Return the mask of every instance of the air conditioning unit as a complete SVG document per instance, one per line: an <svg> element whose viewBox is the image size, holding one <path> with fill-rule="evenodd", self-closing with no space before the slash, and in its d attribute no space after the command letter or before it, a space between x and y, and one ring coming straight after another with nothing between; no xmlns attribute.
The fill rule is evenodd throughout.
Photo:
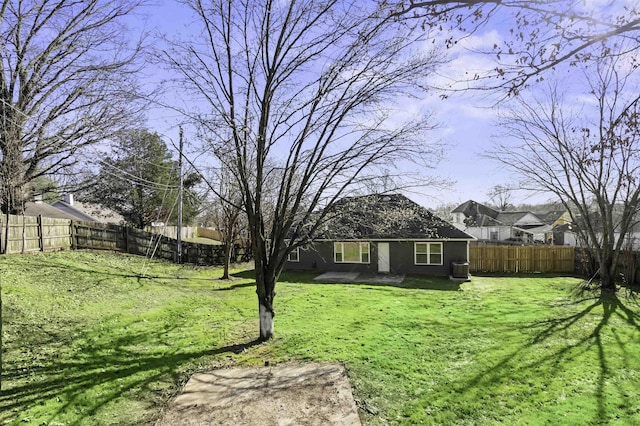
<svg viewBox="0 0 640 426"><path fill-rule="evenodd" d="M468 279L469 277L469 263L467 262L452 262L452 278L457 279Z"/></svg>

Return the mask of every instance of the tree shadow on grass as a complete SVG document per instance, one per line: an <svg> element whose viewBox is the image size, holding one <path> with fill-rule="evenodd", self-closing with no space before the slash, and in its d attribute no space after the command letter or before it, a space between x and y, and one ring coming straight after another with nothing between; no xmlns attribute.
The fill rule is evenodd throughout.
<svg viewBox="0 0 640 426"><path fill-rule="evenodd" d="M595 385L594 396L596 411L591 424L607 424L616 416L632 415L634 412L623 413L624 409L632 410L637 404L637 396L640 392L640 384L622 380L614 380L617 369L624 368L636 371L640 366L640 358L625 346L629 343L629 337L617 328L613 321L622 321L630 326L632 334L640 333L640 312L629 307L630 303L637 303L636 292L632 292L632 298L622 297L623 293L608 293L598 294L585 288L575 290L572 294L574 299L570 304L578 305L589 301L587 306L571 313L531 324L531 328L536 330L527 344L514 351L489 368L483 370L467 380L460 382L456 388L461 394L490 389L508 380L520 380L527 377L535 377L539 371L551 371L553 378L562 377L567 367L575 368L585 354L595 350L597 357L597 377L593 377ZM624 402L614 405L607 399L614 386L616 390L615 395ZM634 391L630 392L623 386L634 387ZM557 344L565 340L566 344Z"/></svg>
<svg viewBox="0 0 640 426"><path fill-rule="evenodd" d="M159 331L132 331L132 324L118 326L121 332L114 330L105 337L95 329L78 338L70 339L59 347L60 353L53 351L29 365L10 364L5 367L3 388L0 395L0 420L4 422L18 422L26 419L42 424L63 420L65 424L75 425L89 423L107 405L116 401L143 401L148 410L145 419L130 415L131 423L152 420L158 415L160 406L179 388L199 365L211 367L215 357L226 354L239 353L261 342L257 340L209 349L194 350L186 346L172 345L171 332L180 333L178 327L164 328ZM83 413L74 417L69 413ZM37 411L30 411L35 407L40 407Z"/></svg>
<svg viewBox="0 0 640 426"><path fill-rule="evenodd" d="M59 264L54 264L50 262L40 262L34 261L30 263L30 267L34 269L39 270L43 277L48 277L53 270L72 276L81 276L84 274L91 276L91 280L86 280L87 283L91 283L95 286L99 286L107 281L115 278L130 279L134 279L140 287L152 281L158 282L175 287L181 287L188 281L191 287L209 287L214 291L224 291L239 288L253 286L253 283L237 283L229 285L228 281L220 280L219 277L201 277L170 275L163 275L142 273L138 273L114 269L108 270L98 270L89 266L83 267L75 265ZM192 283L198 283L196 286ZM241 274L237 274L239 278Z"/></svg>
<svg viewBox="0 0 640 426"><path fill-rule="evenodd" d="M230 274L231 276L235 278L248 279L255 279L255 271L252 269L247 269L249 270L245 270L238 272Z"/></svg>

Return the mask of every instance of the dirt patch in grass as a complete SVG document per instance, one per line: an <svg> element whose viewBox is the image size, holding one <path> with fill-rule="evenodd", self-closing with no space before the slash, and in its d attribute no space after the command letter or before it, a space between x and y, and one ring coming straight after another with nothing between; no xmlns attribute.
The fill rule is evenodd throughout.
<svg viewBox="0 0 640 426"><path fill-rule="evenodd" d="M225 369L196 374L191 377L180 394L171 401L157 426L216 425L345 425L360 426L360 422L347 375L343 366L335 364L307 364L270 367Z"/></svg>

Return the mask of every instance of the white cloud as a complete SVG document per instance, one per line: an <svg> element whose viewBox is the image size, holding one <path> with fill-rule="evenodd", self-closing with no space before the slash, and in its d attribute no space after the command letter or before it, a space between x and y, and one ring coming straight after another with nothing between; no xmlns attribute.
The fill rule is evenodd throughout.
<svg viewBox="0 0 640 426"><path fill-rule="evenodd" d="M453 51L471 50L482 51L493 49L493 45L501 45L502 41L502 38L496 29L492 30L482 34L473 34L462 38L453 49Z"/></svg>

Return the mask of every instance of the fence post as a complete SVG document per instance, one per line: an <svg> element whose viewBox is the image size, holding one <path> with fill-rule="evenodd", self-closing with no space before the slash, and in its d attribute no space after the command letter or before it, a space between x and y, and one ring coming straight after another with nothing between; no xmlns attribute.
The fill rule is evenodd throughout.
<svg viewBox="0 0 640 426"><path fill-rule="evenodd" d="M70 220L70 230L71 246L70 246L72 250L76 250L77 248L77 240L76 229L76 225L74 222L74 220Z"/></svg>
<svg viewBox="0 0 640 426"><path fill-rule="evenodd" d="M129 253L129 246L128 242L129 238L129 227L125 225L124 228L124 243L125 253Z"/></svg>
<svg viewBox="0 0 640 426"><path fill-rule="evenodd" d="M42 215L38 215L37 218L37 226L38 238L39 248L42 253L44 250L44 237L42 219Z"/></svg>

